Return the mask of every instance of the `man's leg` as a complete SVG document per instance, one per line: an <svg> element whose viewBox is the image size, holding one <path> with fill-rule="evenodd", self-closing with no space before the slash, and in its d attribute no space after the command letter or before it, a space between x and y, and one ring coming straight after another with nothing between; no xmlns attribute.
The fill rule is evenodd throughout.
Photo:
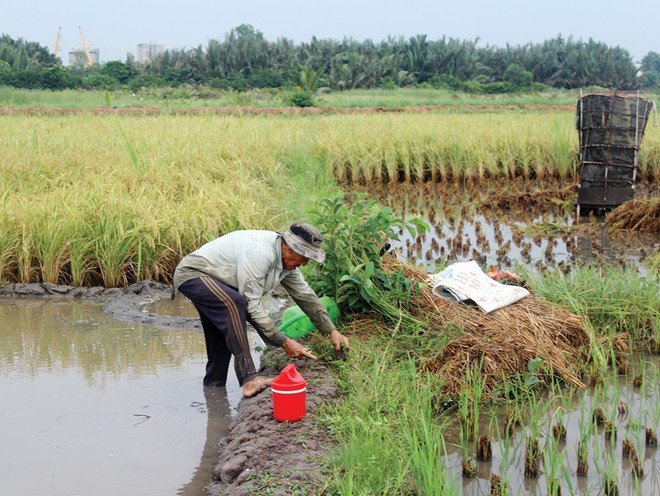
<svg viewBox="0 0 660 496"><path fill-rule="evenodd" d="M226 344L226 340L225 336L202 311L198 309L204 332L208 360L206 367L206 374L203 381L203 386L225 386L231 357L231 353Z"/></svg>
<svg viewBox="0 0 660 496"><path fill-rule="evenodd" d="M232 288L207 275L187 281L180 286L179 290L192 301L199 313L205 316L221 334L224 338L226 347L234 356L235 371L240 385L252 380L257 374L251 355L247 334L246 319L246 304L245 297ZM206 349L210 356L209 361L222 363L220 358L216 355L218 340L214 336L206 340L212 343L213 351Z"/></svg>

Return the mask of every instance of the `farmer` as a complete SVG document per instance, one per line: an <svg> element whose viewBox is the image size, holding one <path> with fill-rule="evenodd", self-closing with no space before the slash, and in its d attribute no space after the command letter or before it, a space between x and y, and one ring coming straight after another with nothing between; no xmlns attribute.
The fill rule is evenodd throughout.
<svg viewBox="0 0 660 496"><path fill-rule="evenodd" d="M243 230L231 232L207 243L181 260L174 273L174 287L190 299L199 313L205 336L208 360L203 386L225 386L230 359L233 354L235 371L245 397L251 397L270 386L272 378L257 375L248 344L246 319L266 342L283 348L288 357L298 358L303 356L316 359L303 345L280 332L261 305L261 297L281 284L297 304L323 334L328 334L338 352L343 345L348 349L348 338L339 333L330 319L326 308L306 282L298 268L307 264L310 259L322 264L326 255L321 246L323 238L318 229L308 223L298 222L291 225L288 231L282 233L262 230Z"/></svg>

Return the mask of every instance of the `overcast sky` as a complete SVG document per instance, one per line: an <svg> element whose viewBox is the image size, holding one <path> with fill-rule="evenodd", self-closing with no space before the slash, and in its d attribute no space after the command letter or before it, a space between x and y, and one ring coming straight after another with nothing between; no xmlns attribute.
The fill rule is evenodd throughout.
<svg viewBox="0 0 660 496"><path fill-rule="evenodd" d="M62 28L58 55L68 64L68 52L82 46L79 25L83 30L88 44L99 49L101 62L126 59L128 53L136 54L139 43L163 44L167 49L187 49L206 45L210 39L222 40L231 29L245 23L262 32L268 41L286 38L297 43L309 41L312 37L340 40L347 37L360 41L367 38L377 42L392 36L408 37L425 33L430 40L437 40L444 36L461 40L479 40L479 47L538 43L560 36L586 41L591 39L628 50L636 63L651 50L660 54L660 0L637 0L632 3L610 0L557 0L541 2L537 0L455 0L450 2L438 0L336 0L325 2L293 0L194 0L147 2L139 0L107 0L103 2L75 0L5 0L0 17L0 33L38 43L53 51L58 29Z"/></svg>

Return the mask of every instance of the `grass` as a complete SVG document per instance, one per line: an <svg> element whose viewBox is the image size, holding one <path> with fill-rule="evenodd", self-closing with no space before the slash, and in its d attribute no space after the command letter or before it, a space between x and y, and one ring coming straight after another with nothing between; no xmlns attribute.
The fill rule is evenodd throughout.
<svg viewBox="0 0 660 496"><path fill-rule="evenodd" d="M282 107L288 105L290 89L260 89L241 92L217 90L212 88L184 85L178 88L145 88L135 92L127 90L104 91L100 90L67 90L55 91L18 89L0 85L0 106L15 108L25 107L40 108L89 108L109 106L117 108L139 107L169 109L241 107ZM356 108L365 107L398 108L408 106L445 106L451 108L472 108L476 111L483 111L483 107L558 106L574 106L579 97L579 90L559 90L549 89L545 91L523 94L479 95L446 90L445 89L415 88L381 89L334 91L319 90L315 98L316 106L323 107ZM659 100L658 95L646 94L643 97Z"/></svg>
<svg viewBox="0 0 660 496"><path fill-rule="evenodd" d="M153 107L171 109L244 106L261 107L279 107L287 105L290 93L288 89L263 89L237 92L185 85L178 88L145 88L136 92L125 90L108 91L96 90L87 91L75 90L50 91L44 90L25 90L0 85L0 107L21 107L88 108L110 106L118 108L135 107ZM315 98L316 105L326 107L342 107L346 108L371 106L393 108L404 106L437 105L455 106L460 105L474 106L485 105L572 105L579 97L578 91L550 90L541 93L501 95L473 95L445 90L422 88L402 88L390 90L377 89L334 92L320 91Z"/></svg>
<svg viewBox="0 0 660 496"><path fill-rule="evenodd" d="M530 283L544 299L560 304L574 313L586 317L593 328L598 330L600 335L613 337L628 332L637 344L645 343L656 334L660 324L660 290L659 292L660 273L652 271L646 277L640 277L636 271L623 269L613 266L583 266L567 275L558 270L554 270L543 276L530 274ZM601 355L607 358L609 354L605 349Z"/></svg>

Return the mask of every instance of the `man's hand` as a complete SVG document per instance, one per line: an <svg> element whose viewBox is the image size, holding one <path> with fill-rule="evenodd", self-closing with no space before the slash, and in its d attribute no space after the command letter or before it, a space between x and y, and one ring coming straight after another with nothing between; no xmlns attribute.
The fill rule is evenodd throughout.
<svg viewBox="0 0 660 496"><path fill-rule="evenodd" d="M311 353L308 349L298 342L288 337L282 346L282 347L289 358L299 358L303 356L315 360L318 358Z"/></svg>
<svg viewBox="0 0 660 496"><path fill-rule="evenodd" d="M346 350L350 350L350 346L348 338L340 333L335 329L330 333L330 337L334 346L337 351L342 351L342 344Z"/></svg>

